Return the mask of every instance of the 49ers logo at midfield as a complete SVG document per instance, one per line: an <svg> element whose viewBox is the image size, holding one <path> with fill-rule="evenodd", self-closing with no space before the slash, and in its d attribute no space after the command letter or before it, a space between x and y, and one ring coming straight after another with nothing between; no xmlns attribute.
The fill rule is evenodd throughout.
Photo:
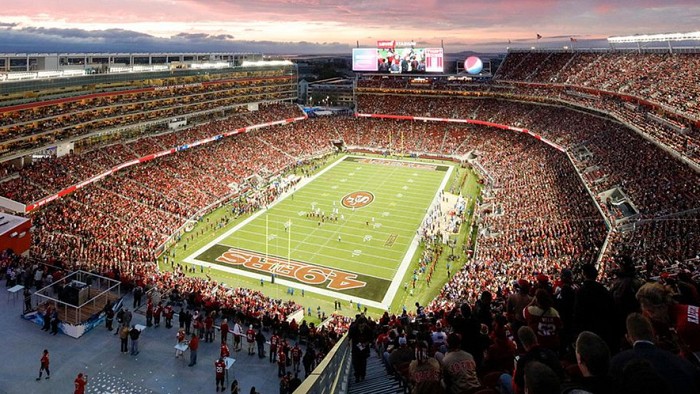
<svg viewBox="0 0 700 394"><path fill-rule="evenodd" d="M342 205L347 208L359 208L364 207L370 204L374 200L374 196L372 193L365 191L358 191L347 194L343 197L341 201Z"/></svg>

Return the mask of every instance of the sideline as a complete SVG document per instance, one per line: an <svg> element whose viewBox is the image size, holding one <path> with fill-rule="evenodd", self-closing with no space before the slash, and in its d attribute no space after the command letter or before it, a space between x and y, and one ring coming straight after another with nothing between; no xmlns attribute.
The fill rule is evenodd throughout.
<svg viewBox="0 0 700 394"><path fill-rule="evenodd" d="M401 280L410 266L412 260L420 242L420 237L417 231L411 242L411 244L395 274L390 286L386 293L382 303L385 307L385 309L389 309L394 298L401 284ZM439 198L439 194L445 187L447 183L451 178L452 173L454 169L454 165L448 165L449 168L434 196L433 200L427 209L425 215L421 221L421 225L425 222L432 207L440 204Z"/></svg>

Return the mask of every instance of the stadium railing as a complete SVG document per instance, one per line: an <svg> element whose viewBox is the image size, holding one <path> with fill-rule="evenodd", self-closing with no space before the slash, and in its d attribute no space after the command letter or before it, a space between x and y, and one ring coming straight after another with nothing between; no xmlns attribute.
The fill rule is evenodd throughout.
<svg viewBox="0 0 700 394"><path fill-rule="evenodd" d="M346 333L335 345L322 361L294 392L294 394L325 394L346 392L348 384L348 378L350 374L351 348L349 345L349 339Z"/></svg>

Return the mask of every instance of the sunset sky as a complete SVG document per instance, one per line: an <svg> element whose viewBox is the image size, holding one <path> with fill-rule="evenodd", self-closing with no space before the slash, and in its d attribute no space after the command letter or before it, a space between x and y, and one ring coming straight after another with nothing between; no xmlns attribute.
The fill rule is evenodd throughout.
<svg viewBox="0 0 700 394"><path fill-rule="evenodd" d="M362 46L371 46L378 40L388 39L418 42L427 46L439 45L443 39L447 50L503 50L510 39L514 45L531 43L538 32L544 37L543 42L567 41L572 36L582 41L600 39L613 35L645 33L700 31L700 0L493 0L489 1L473 0L254 0L32 0L5 2L0 10L0 51L23 52L22 48L41 41L45 45L55 45L58 52L63 47L75 48L104 46L107 51L114 45L120 48L140 43L159 43L163 45L215 43L235 48L237 43L261 42L261 46L348 50L358 40Z"/></svg>

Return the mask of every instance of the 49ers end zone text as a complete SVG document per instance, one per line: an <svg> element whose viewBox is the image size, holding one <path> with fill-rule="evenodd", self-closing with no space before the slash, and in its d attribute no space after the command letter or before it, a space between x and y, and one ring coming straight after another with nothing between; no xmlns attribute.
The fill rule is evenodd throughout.
<svg viewBox="0 0 700 394"><path fill-rule="evenodd" d="M271 274L296 280L305 284L314 285L321 285L326 282L329 283L325 286L329 289L339 291L361 288L365 287L368 283L354 279L358 275L329 268L316 266L296 261L288 261L269 255L266 262L264 256L254 252L241 250L234 248L230 248L214 260L220 263L242 266L250 270Z"/></svg>

